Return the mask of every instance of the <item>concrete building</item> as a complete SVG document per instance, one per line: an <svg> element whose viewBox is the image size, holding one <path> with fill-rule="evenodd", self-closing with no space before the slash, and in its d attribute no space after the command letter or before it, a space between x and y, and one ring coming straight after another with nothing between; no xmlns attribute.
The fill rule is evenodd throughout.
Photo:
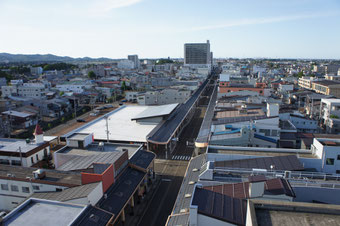
<svg viewBox="0 0 340 226"><path fill-rule="evenodd" d="M43 68L41 67L30 67L30 71L32 75L34 75L38 76L42 74L43 70Z"/></svg>
<svg viewBox="0 0 340 226"><path fill-rule="evenodd" d="M50 155L50 149L49 142L45 142L43 139L43 133L39 125L37 125L34 133L35 137L35 141L22 140L18 139L2 138L0 140L0 164L9 165L22 166L29 167L46 158Z"/></svg>
<svg viewBox="0 0 340 226"><path fill-rule="evenodd" d="M312 83L312 88L316 93L320 93L326 95L332 95L336 97L340 98L340 82L329 80L326 80L322 81L317 81Z"/></svg>
<svg viewBox="0 0 340 226"><path fill-rule="evenodd" d="M11 129L25 129L30 127L36 125L38 121L37 115L38 114L27 111L20 112L18 111L10 110L1 113L3 121L7 121Z"/></svg>
<svg viewBox="0 0 340 226"><path fill-rule="evenodd" d="M135 67L135 65L133 61L129 60L122 60L118 62L117 67L119 69L125 69L129 70L130 69L134 69Z"/></svg>
<svg viewBox="0 0 340 226"><path fill-rule="evenodd" d="M2 86L6 86L7 85L7 81L6 78L2 77L0 79L0 89Z"/></svg>
<svg viewBox="0 0 340 226"><path fill-rule="evenodd" d="M128 60L132 61L134 64L134 68L138 68L137 69L140 67L140 63L138 57L138 55L128 55Z"/></svg>
<svg viewBox="0 0 340 226"><path fill-rule="evenodd" d="M325 68L325 73L331 75L331 74L336 75L337 75L338 70L340 69L340 65L336 64L328 64L330 65L326 65Z"/></svg>
<svg viewBox="0 0 340 226"><path fill-rule="evenodd" d="M139 105L162 105L167 104L184 103L190 96L192 91L188 90L167 89L163 89L165 90L157 91L149 91L144 93L138 94L137 101Z"/></svg>
<svg viewBox="0 0 340 226"><path fill-rule="evenodd" d="M312 77L301 77L303 78L299 78L298 83L299 87L301 87L305 89L312 89L312 82L320 80L318 78Z"/></svg>
<svg viewBox="0 0 340 226"><path fill-rule="evenodd" d="M340 99L321 99L320 110L320 125L325 129L327 133L339 133L340 131Z"/></svg>
<svg viewBox="0 0 340 226"><path fill-rule="evenodd" d="M42 200L40 199L30 198L8 214L2 220L2 225L7 226L12 225L24 225L28 226L47 225L56 225L60 226L77 225L93 225L102 226L109 225L113 219L113 215L91 205L85 204L87 205L72 204L64 202Z"/></svg>
<svg viewBox="0 0 340 226"><path fill-rule="evenodd" d="M188 43L184 44L184 64L187 65L204 65L211 64L211 61L210 44L208 39L206 43Z"/></svg>

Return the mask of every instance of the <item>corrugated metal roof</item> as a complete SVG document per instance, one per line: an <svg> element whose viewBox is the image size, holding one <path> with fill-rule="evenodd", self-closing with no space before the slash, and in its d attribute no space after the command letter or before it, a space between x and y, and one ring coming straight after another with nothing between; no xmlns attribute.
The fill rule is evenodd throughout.
<svg viewBox="0 0 340 226"><path fill-rule="evenodd" d="M31 197L34 198L45 199L49 200L62 201L67 201L76 199L86 197L99 185L99 181L98 183L93 183L79 186L66 189L62 191L58 192L45 192L33 193Z"/></svg>
<svg viewBox="0 0 340 226"><path fill-rule="evenodd" d="M58 168L58 170L65 171L71 171L76 170L87 169L94 163L113 163L124 153L122 152L111 152L107 153L102 153L94 155L82 156L74 156L70 158L70 160L65 163Z"/></svg>

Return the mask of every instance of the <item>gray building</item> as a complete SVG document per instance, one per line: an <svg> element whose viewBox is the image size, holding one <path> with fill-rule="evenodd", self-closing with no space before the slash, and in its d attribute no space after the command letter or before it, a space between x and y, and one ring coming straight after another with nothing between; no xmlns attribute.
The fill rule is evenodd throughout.
<svg viewBox="0 0 340 226"><path fill-rule="evenodd" d="M128 60L132 61L133 63L134 61L134 68L139 68L139 60L138 55L128 55Z"/></svg>
<svg viewBox="0 0 340 226"><path fill-rule="evenodd" d="M211 59L210 44L208 39L206 43L188 43L184 44L184 64L211 64Z"/></svg>

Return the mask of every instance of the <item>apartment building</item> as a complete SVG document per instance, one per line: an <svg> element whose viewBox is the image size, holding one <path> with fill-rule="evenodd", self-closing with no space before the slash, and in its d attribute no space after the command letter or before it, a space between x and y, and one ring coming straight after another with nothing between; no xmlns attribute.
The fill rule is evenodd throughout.
<svg viewBox="0 0 340 226"><path fill-rule="evenodd" d="M210 44L208 39L206 43L188 43L184 44L184 64L187 65L204 65L211 64L211 59Z"/></svg>
<svg viewBox="0 0 340 226"><path fill-rule="evenodd" d="M313 81L317 81L318 79L314 77L301 77L303 78L299 78L298 83L299 87L301 87L305 89L312 89L312 85Z"/></svg>
<svg viewBox="0 0 340 226"><path fill-rule="evenodd" d="M320 118L321 122L320 123L327 133L340 133L340 99L321 99L320 110Z"/></svg>

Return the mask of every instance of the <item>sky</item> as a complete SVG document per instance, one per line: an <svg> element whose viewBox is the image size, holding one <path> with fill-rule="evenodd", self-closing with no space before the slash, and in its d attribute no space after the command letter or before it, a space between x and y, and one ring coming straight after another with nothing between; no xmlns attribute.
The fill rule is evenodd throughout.
<svg viewBox="0 0 340 226"><path fill-rule="evenodd" d="M250 57L289 58L315 58L340 59L340 0L28 0L0 0L0 52L4 52L16 54L53 54L61 56L125 58L130 54L138 54L140 58L160 58L164 57L179 58L184 57L184 43L201 42L210 41L214 57L223 58L233 57L242 58Z"/></svg>

